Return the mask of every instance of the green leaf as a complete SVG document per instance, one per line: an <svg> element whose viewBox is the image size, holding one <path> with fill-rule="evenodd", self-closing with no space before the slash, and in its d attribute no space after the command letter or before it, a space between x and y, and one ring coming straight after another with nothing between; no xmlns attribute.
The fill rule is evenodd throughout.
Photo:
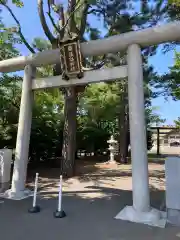
<svg viewBox="0 0 180 240"><path fill-rule="evenodd" d="M16 5L17 7L21 8L25 5L24 4L22 1L18 0L12 0L12 3Z"/></svg>

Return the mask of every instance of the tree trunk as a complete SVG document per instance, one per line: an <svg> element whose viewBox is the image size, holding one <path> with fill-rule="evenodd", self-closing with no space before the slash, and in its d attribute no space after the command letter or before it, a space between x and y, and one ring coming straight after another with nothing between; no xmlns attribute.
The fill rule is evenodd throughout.
<svg viewBox="0 0 180 240"><path fill-rule="evenodd" d="M76 145L76 126L77 98L77 87L68 87L70 88L66 88L60 89L64 96L64 121L63 138L62 155L61 168L61 172L63 175L68 177L73 176L75 168ZM54 70L54 76L61 75L61 67L60 63L55 65ZM53 49L57 48L58 46L56 41L52 46Z"/></svg>
<svg viewBox="0 0 180 240"><path fill-rule="evenodd" d="M127 92L127 84L128 83L124 82L123 89L121 97L121 102L120 113L118 119L119 136L118 143L119 141L119 146L120 162L123 163L127 163L128 161L127 157L128 157L129 136L129 120L128 109Z"/></svg>
<svg viewBox="0 0 180 240"><path fill-rule="evenodd" d="M123 117L122 115L119 119L119 126L120 132L119 141L119 145L120 161L122 163L127 163L128 161L128 154L129 138L129 122L127 118L125 112Z"/></svg>
<svg viewBox="0 0 180 240"><path fill-rule="evenodd" d="M77 97L75 89L75 87L70 87L64 90L64 98L65 102L64 107L64 123L63 142L63 147L62 152L63 160L61 166L62 174L68 177L73 176L75 168L75 163L76 143L76 128L77 122L76 124L77 101Z"/></svg>

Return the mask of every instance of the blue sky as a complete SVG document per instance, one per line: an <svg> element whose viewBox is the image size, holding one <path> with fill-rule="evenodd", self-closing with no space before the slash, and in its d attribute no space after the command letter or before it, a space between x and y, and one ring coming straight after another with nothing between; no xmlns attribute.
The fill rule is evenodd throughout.
<svg viewBox="0 0 180 240"><path fill-rule="evenodd" d="M25 5L23 9L20 9L13 7L13 10L15 14L21 23L22 25L22 29L25 36L28 40L30 42L32 42L35 37L44 37L44 35L39 19L37 9L37 0L25 0ZM158 107L156 111L159 115L160 114L162 118L166 119L166 124L173 124L173 121L179 117L180 116L180 112L178 111L179 107L179 102L174 102L170 97L167 102L163 97L160 97L154 100L153 101L153 105L154 107ZM172 66L174 61L174 54L173 52L169 52L164 55L159 51L157 55L150 58L150 63L154 66L156 71L160 73L163 73L168 71L168 67ZM13 20L6 10L4 10L3 13L4 22L8 25L10 25L15 24ZM103 23L94 19L91 19L91 24L98 28L103 30ZM29 53L27 49L22 45L18 47L20 51L21 51L22 55L28 55Z"/></svg>

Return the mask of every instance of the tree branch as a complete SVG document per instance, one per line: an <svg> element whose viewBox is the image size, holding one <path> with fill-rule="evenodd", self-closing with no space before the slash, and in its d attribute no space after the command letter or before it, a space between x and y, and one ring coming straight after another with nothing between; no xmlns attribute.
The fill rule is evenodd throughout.
<svg viewBox="0 0 180 240"><path fill-rule="evenodd" d="M38 10L41 23L43 29L45 34L51 43L53 43L55 40L55 38L49 29L48 25L47 25L43 9L43 0L38 0Z"/></svg>
<svg viewBox="0 0 180 240"><path fill-rule="evenodd" d="M78 7L78 3L79 4L81 0L78 0L77 4L76 1L77 0L69 0L70 3L72 3L68 5L68 17L66 21L66 23L65 23L63 28L64 28L68 27L66 26L69 25L69 30L73 32L73 31L77 31L77 29L74 17L74 13L85 4L83 3L85 2L81 3ZM70 24L69 22L70 20Z"/></svg>
<svg viewBox="0 0 180 240"><path fill-rule="evenodd" d="M76 6L79 4L75 2L77 1L76 0L68 0L68 4L67 13L70 18L69 17L68 23L69 27L69 31L72 32L74 31L74 27L76 26L74 13L76 9Z"/></svg>
<svg viewBox="0 0 180 240"><path fill-rule="evenodd" d="M88 11L87 14L98 13L102 14L105 18L105 10L103 9L92 9Z"/></svg>
<svg viewBox="0 0 180 240"><path fill-rule="evenodd" d="M48 12L47 13L52 24L55 30L59 33L60 33L60 30L57 26L51 14L51 5L50 0L48 0Z"/></svg>
<svg viewBox="0 0 180 240"><path fill-rule="evenodd" d="M77 4L76 1L77 0L71 0L73 1L69 1L68 9L67 14L68 12L68 16L67 19L65 19L64 8L62 4L61 3L58 7L58 12L57 12L59 16L59 24L60 22L62 23L58 25L60 26L58 27L57 27L54 21L54 20L51 15L51 10L50 6L51 4L48 0L48 15L50 19L52 24L56 30L60 35L61 40L64 36L65 31L67 26L69 28L67 29L73 32L78 32L79 34L79 30L77 28L74 18L74 14L84 3L77 6L81 0L78 0Z"/></svg>
<svg viewBox="0 0 180 240"><path fill-rule="evenodd" d="M83 67L84 72L85 71L88 71L97 70L101 68L106 64L107 60L107 58L105 57L108 57L104 54L102 58L101 62L99 62L99 63L95 65L91 65L91 67L89 68Z"/></svg>
<svg viewBox="0 0 180 240"><path fill-rule="evenodd" d="M52 16L51 17L51 13L47 12L47 14L55 30L58 32L60 31L55 22Z"/></svg>
<svg viewBox="0 0 180 240"><path fill-rule="evenodd" d="M106 58L106 54L104 54L102 58L101 62L100 62L92 67L94 71L95 70L102 68L105 64L107 60Z"/></svg>
<svg viewBox="0 0 180 240"><path fill-rule="evenodd" d="M87 21L88 11L90 5L86 2L83 4L86 4L84 7L82 14L81 24L80 25L80 29L79 33L81 40L82 41L86 26Z"/></svg>
<svg viewBox="0 0 180 240"><path fill-rule="evenodd" d="M65 23L64 8L62 4L59 9L59 13L60 17L59 21L60 35L61 39L64 37L65 29L64 27Z"/></svg>
<svg viewBox="0 0 180 240"><path fill-rule="evenodd" d="M22 41L30 52L33 53L35 53L35 51L30 45L27 41L22 32L21 26L20 23L13 12L9 6L2 2L0 4L4 6L8 11L11 15L16 23L18 27L18 31L17 32L19 35Z"/></svg>
<svg viewBox="0 0 180 240"><path fill-rule="evenodd" d="M61 17L61 26L64 27L65 23L64 9L63 5L61 5L59 9L59 13Z"/></svg>

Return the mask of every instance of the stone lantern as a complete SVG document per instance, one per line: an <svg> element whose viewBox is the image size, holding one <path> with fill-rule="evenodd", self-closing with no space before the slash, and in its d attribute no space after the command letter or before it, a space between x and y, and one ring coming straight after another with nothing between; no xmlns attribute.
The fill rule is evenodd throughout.
<svg viewBox="0 0 180 240"><path fill-rule="evenodd" d="M115 149L117 142L114 138L115 137L111 136L110 140L107 141L108 145L109 143L109 148L108 148L110 152L110 158L109 162L111 163L115 163L114 157L116 149Z"/></svg>

